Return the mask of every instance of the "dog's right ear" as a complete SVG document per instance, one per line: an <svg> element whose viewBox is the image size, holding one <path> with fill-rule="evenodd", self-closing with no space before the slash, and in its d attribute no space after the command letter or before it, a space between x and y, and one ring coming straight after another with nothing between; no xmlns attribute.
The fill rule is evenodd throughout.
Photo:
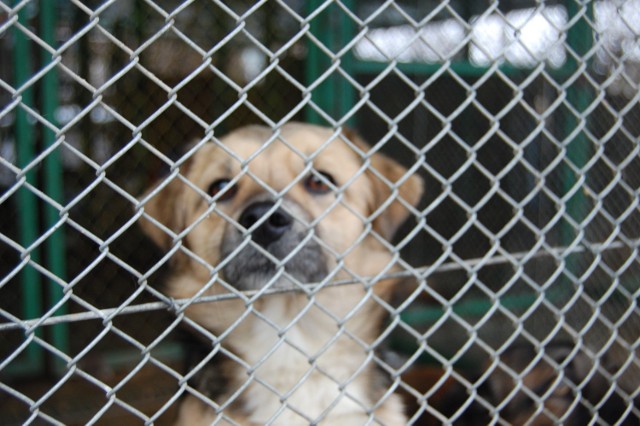
<svg viewBox="0 0 640 426"><path fill-rule="evenodd" d="M177 213L176 207L179 203L180 194L186 185L176 175L171 181L166 184L164 179L160 181L147 190L141 200L146 200L142 207L145 213L166 227L176 233L180 231L181 225ZM160 248L167 249L171 246L172 238L167 232L157 225L143 216L139 223L144 233L154 241Z"/></svg>
<svg viewBox="0 0 640 426"><path fill-rule="evenodd" d="M417 206L424 191L424 184L422 179L417 173L406 177L407 169L392 159L378 152L369 156L370 160L370 168L366 173L373 188L373 195L370 207L370 213L378 211L382 205L386 205L384 211L377 213L377 217L373 221L373 229L390 242L398 229L409 216L410 211L405 205ZM342 135L366 153L370 148L358 134L349 129L344 129Z"/></svg>

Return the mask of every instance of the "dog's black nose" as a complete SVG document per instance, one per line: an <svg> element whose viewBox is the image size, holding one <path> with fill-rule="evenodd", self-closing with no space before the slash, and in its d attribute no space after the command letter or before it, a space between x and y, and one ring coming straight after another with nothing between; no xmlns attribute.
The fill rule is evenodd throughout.
<svg viewBox="0 0 640 426"><path fill-rule="evenodd" d="M270 244L281 238L291 227L293 223L293 218L281 209L276 209L252 232L251 236L253 241L265 248ZM239 219L239 223L244 227L248 229L262 219L275 205L271 202L259 202L251 205L244 210Z"/></svg>

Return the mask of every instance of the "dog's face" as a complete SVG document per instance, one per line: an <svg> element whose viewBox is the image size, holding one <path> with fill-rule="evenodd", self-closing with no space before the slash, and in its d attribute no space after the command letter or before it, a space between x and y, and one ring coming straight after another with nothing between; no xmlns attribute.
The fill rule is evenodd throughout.
<svg viewBox="0 0 640 426"><path fill-rule="evenodd" d="M182 243L191 253L178 263L194 271L208 274L216 267L224 280L240 290L258 289L266 285L283 288L320 281L332 274L335 266L353 254L372 231L388 240L408 215L408 207L417 203L423 190L421 180L415 176L407 176L404 168L380 154L367 155L367 148L353 135L335 134L332 130L310 125L292 123L282 127L277 137L267 128L255 126L240 129L220 139L223 146L212 143L202 147L179 169L181 174L149 191L143 199L145 212L182 239ZM142 225L147 234L160 246L167 249L180 240L151 221L143 221Z"/></svg>

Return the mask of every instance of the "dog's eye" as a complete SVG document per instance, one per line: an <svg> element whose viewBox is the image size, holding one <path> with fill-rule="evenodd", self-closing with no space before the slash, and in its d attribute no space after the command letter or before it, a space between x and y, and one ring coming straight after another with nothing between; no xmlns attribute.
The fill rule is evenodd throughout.
<svg viewBox="0 0 640 426"><path fill-rule="evenodd" d="M237 192L237 186L233 186L229 188L227 188L230 184L230 179L220 179L213 182L208 188L208 194L212 197L214 197L224 190L226 187L226 191L218 197L217 201L220 202L229 200L234 197Z"/></svg>
<svg viewBox="0 0 640 426"><path fill-rule="evenodd" d="M332 187L335 187L335 181L332 176L324 172L319 171L308 176L304 182L304 186L310 193L317 194L325 194L332 191Z"/></svg>

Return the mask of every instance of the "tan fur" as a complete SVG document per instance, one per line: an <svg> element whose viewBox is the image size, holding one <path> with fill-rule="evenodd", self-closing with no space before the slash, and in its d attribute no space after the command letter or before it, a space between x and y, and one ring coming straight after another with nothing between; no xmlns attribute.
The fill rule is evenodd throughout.
<svg viewBox="0 0 640 426"><path fill-rule="evenodd" d="M353 134L334 135L331 129L293 122L282 127L278 138L265 145L274 133L265 127L251 126L240 129L222 138L225 149L212 143L201 148L181 173L191 186L178 176L156 193L151 190L143 199L145 212L177 235L189 228L184 239L175 239L148 219L141 222L145 232L165 250L180 243L198 258L185 254L181 248L175 255L175 270L168 286L169 296L176 298L191 298L199 292L204 295L226 294L233 291L223 284L225 271L215 268L221 261L220 248L230 225L224 216L237 221L242 211L255 200L275 199L267 187L281 196L283 205L299 221L314 226L315 234L322 242L329 271L338 271L330 280L356 279L356 284L323 289L311 297L299 292L264 296L249 304L240 298L220 302L191 304L186 310L188 316L218 335L234 327L221 344L255 369L250 376L237 362L227 366L232 372L228 390L215 404L230 404L223 414L237 424L306 424L317 419L328 425L363 425L372 418L374 424L400 425L405 423L401 402L395 395L384 397L386 389L380 389L368 346L378 335L385 312L375 298L386 299L394 282L390 279L374 283L364 279L395 268L394 258L377 238L389 239L409 214L406 207L417 204L422 192L422 181L414 176L404 176L406 169L378 153L368 157L365 145ZM343 190L336 204L336 194L317 195L305 190L303 183L309 161L314 169L331 174ZM218 419L214 410L190 395L180 408L179 423L186 425L208 424ZM238 177L237 193L232 199L215 203L212 209L206 193L208 186L217 179ZM399 181L403 182L396 191L390 187ZM380 179L370 168L374 168L385 179ZM250 384L236 395L248 379ZM369 225L378 236L366 231ZM371 417L366 411L375 406Z"/></svg>

